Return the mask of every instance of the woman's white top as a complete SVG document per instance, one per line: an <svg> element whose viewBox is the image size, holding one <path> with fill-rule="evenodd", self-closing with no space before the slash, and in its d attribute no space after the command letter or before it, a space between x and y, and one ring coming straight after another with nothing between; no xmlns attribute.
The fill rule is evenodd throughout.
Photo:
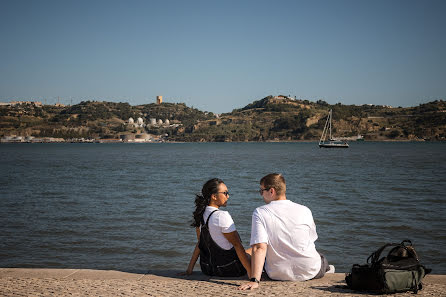
<svg viewBox="0 0 446 297"><path fill-rule="evenodd" d="M210 234L215 243L216 243L222 248L226 250L232 249L233 245L224 237L223 233L230 233L236 231L235 225L233 220L229 212L220 210L218 208L207 206L203 215L205 224L210 214L215 210L217 210L211 217L208 224Z"/></svg>

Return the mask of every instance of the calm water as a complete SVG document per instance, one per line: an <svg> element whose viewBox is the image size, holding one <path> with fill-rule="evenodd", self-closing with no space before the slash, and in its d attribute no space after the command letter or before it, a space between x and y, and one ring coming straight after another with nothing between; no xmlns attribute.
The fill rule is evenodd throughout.
<svg viewBox="0 0 446 297"><path fill-rule="evenodd" d="M231 192L227 208L235 222L246 249L249 245L250 227L252 211L264 202L258 193L258 180L269 172L282 172L287 180L287 198L307 206L313 211L319 237L316 246L336 267L338 272L346 272L352 264L365 262L369 254L386 242L398 242L404 239L412 240L424 264L438 273L446 274L446 143L366 143L352 143L349 149L339 150L319 149L315 143L236 143L174 144L0 144L0 267L78 268L107 269L136 272L161 269L185 270L196 241L194 229L189 227L195 194L207 179L217 177L223 179Z"/></svg>

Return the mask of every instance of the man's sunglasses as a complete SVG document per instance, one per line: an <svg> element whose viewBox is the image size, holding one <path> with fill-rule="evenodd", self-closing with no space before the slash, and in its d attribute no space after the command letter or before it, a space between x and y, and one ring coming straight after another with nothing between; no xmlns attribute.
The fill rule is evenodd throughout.
<svg viewBox="0 0 446 297"><path fill-rule="evenodd" d="M269 191L270 189L271 188L267 188L263 189L260 189L259 192L260 196L261 194L262 196L264 191Z"/></svg>

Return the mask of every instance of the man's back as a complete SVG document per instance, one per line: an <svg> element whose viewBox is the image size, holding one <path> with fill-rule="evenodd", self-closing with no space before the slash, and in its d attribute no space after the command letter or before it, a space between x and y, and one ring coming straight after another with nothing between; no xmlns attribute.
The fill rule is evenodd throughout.
<svg viewBox="0 0 446 297"><path fill-rule="evenodd" d="M317 238L316 228L314 222L311 211L306 207L288 200L276 200L257 208L253 213L252 222L251 245L258 243L267 243L268 247L266 257L265 268L267 273L270 278L278 280L307 280L313 278L319 271L321 267L321 259L319 254L316 250L314 243Z"/></svg>

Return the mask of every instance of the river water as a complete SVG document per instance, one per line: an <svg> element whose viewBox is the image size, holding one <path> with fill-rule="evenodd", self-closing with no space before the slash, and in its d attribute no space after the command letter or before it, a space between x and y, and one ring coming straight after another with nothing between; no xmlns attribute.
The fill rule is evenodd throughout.
<svg viewBox="0 0 446 297"><path fill-rule="evenodd" d="M196 241L195 230L190 226L194 204L194 195L210 177L218 177L224 180L231 194L226 208L232 215L245 247L249 247L251 212L264 203L258 192L260 177L272 172L282 173L287 180L287 199L307 206L312 210L319 237L316 243L318 251L324 253L339 272L347 272L353 263L363 264L372 252L387 242L399 242L406 238L412 240L423 264L433 269L433 273L446 274L446 143L359 143L351 143L350 149L319 149L316 143L175 143L153 144L0 144L0 267L73 268L110 269L133 272L143 272L162 269L185 270Z"/></svg>

